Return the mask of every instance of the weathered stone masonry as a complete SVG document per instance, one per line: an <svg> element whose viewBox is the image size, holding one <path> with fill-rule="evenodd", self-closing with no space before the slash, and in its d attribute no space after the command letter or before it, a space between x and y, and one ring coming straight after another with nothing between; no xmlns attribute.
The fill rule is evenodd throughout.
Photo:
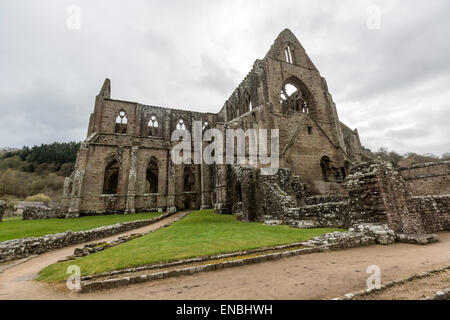
<svg viewBox="0 0 450 320"><path fill-rule="evenodd" d="M292 33L286 29L278 37L264 58L255 61L253 68L226 102L218 113L203 113L145 105L137 103L112 99L110 82L107 78L95 102L94 111L90 117L87 139L83 142L77 159L75 172L64 183L63 207L67 217L96 214L133 212L144 210L172 210L215 207L217 212L230 213L239 201L229 190L236 190L237 179L232 183L232 172L224 165L174 165L169 152L175 144L169 140L174 129L192 129L193 121L202 121L204 128L215 128L223 132L227 129L280 129L280 165L304 182L313 183L319 180L327 184L343 182L350 163L359 158L360 143L358 134L341 123L325 80L309 58L301 45Z"/></svg>
<svg viewBox="0 0 450 320"><path fill-rule="evenodd" d="M356 223L384 223L397 233L418 234L448 229L449 164L430 164L397 171L388 164L373 161L361 163L363 156L359 133L341 122L327 84L292 32L286 29L277 38L264 58L256 60L252 69L217 113L204 113L159 107L111 99L110 80L106 80L95 102L94 111L90 117L87 139L82 143L78 156L75 170L64 184L63 207L67 217L96 214L127 213L145 210L166 210L170 212L183 209L214 208L217 213L233 213L246 221L273 221L303 228L320 227L349 227ZM224 133L228 129L279 129L279 169L265 164L220 164L174 165L170 151L177 142L171 142L171 134L175 129L192 131L194 121L201 121L204 130L214 128ZM199 147L192 144L192 158ZM202 142L203 149L210 142ZM250 156L248 145L245 156Z"/></svg>

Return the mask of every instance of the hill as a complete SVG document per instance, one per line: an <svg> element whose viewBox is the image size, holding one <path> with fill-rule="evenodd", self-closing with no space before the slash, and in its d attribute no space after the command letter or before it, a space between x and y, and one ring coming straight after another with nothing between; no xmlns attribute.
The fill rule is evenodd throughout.
<svg viewBox="0 0 450 320"><path fill-rule="evenodd" d="M73 142L63 143L42 144L41 146L25 147L19 150L13 150L5 151L0 154L0 197L7 199L14 199L21 200L27 197L40 193L44 193L50 196L54 202L61 199L64 180L73 171L80 143Z"/></svg>

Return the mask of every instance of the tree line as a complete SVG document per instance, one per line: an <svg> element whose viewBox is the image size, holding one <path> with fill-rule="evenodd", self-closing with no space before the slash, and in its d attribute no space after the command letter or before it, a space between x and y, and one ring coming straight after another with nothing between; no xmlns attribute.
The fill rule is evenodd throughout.
<svg viewBox="0 0 450 320"><path fill-rule="evenodd" d="M81 142L74 142L62 143L56 142L51 144L42 144L39 146L30 147L26 146L17 151L10 151L3 154L0 159L4 163L6 163L6 167L19 169L22 171L31 173L35 172L39 174L43 173L56 172L60 175L67 176L73 169Z"/></svg>

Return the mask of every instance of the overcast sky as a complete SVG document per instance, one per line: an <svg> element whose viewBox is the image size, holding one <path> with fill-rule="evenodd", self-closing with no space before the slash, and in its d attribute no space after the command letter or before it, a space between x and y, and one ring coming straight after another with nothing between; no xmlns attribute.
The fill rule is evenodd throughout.
<svg viewBox="0 0 450 320"><path fill-rule="evenodd" d="M250 70L255 59L264 57L276 37L284 28L288 28L296 35L327 82L337 106L340 119L352 128L358 128L363 145L373 150L384 147L403 152L434 153L438 155L450 151L450 62L450 0L355 1L345 0L293 1L267 0L227 1L131 1L93 0L87 1L1 0L0 8L0 147L18 147L58 141L81 141L86 137L89 115L93 110L95 97L106 77L112 80L112 98L149 104L199 111L217 112L235 88ZM80 7L81 29L69 29L72 15L66 11L72 4ZM381 19L377 20L372 4L381 10Z"/></svg>

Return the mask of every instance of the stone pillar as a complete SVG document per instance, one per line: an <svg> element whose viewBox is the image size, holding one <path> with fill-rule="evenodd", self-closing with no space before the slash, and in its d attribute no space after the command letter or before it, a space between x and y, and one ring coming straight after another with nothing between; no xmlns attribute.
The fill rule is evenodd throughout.
<svg viewBox="0 0 450 320"><path fill-rule="evenodd" d="M84 169L77 169L75 172L73 186L70 201L69 209L66 215L66 218L75 218L79 217L79 210L81 202L82 187L85 171Z"/></svg>
<svg viewBox="0 0 450 320"><path fill-rule="evenodd" d="M70 198L70 202L68 211L66 214L66 218L75 218L79 217L79 211L81 203L82 197L83 183L85 172L88 155L88 148L89 144L87 142L83 142L80 147L77 157L76 166L75 165L76 170L73 174L73 180L71 193Z"/></svg>
<svg viewBox="0 0 450 320"><path fill-rule="evenodd" d="M3 216L5 212L6 206L6 202L2 200L0 200L0 222L2 222Z"/></svg>
<svg viewBox="0 0 450 320"><path fill-rule="evenodd" d="M67 177L64 179L63 192L63 196L61 202L61 208L63 212L67 212L69 208L70 204L71 190L72 181L72 177Z"/></svg>
<svg viewBox="0 0 450 320"><path fill-rule="evenodd" d="M128 180L128 184L127 197L125 214L135 213L135 199L136 191L137 169L137 155L139 148L138 146L133 146L131 150L131 155L130 168Z"/></svg>
<svg viewBox="0 0 450 320"><path fill-rule="evenodd" d="M211 177L210 176L209 166L203 163L200 165L201 177L201 209L211 209L210 182Z"/></svg>
<svg viewBox="0 0 450 320"><path fill-rule="evenodd" d="M167 169L168 186L167 191L168 189L167 198L167 212L172 213L177 211L176 204L175 206L176 186L176 185L175 165L172 160L170 155L170 151L168 152Z"/></svg>
<svg viewBox="0 0 450 320"><path fill-rule="evenodd" d="M223 164L216 164L216 184L215 188L216 196L216 202L214 206L215 213L230 213L231 209L227 205L227 168L225 156L226 144L225 128L225 124L221 123L216 123L216 128L222 132L223 138L223 154L219 154L216 149L216 156L223 159Z"/></svg>

